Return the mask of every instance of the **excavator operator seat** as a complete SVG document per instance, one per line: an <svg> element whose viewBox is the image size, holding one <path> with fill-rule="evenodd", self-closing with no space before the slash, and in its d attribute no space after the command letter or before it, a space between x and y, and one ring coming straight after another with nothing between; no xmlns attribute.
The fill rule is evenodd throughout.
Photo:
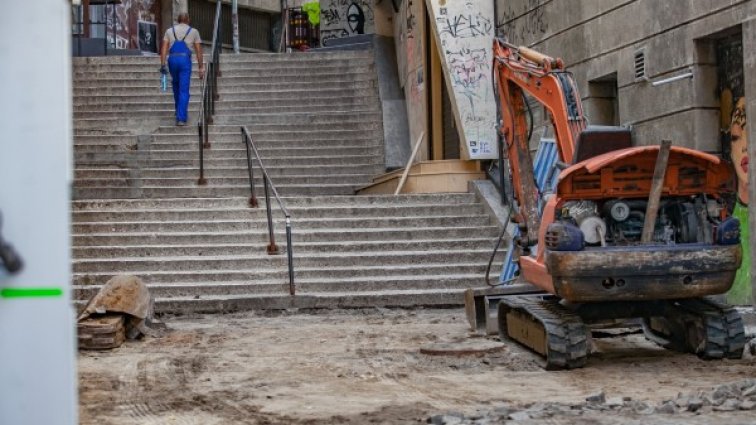
<svg viewBox="0 0 756 425"><path fill-rule="evenodd" d="M578 163L590 158L616 150L632 147L632 138L631 129L626 127L608 126L589 126L582 131L577 141L573 163Z"/></svg>

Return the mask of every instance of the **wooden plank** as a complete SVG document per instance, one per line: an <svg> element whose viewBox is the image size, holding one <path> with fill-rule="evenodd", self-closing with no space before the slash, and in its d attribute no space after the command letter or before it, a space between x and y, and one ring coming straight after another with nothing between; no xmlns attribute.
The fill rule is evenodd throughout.
<svg viewBox="0 0 756 425"><path fill-rule="evenodd" d="M665 176L672 142L669 140L662 140L657 159L647 206L641 241L643 243L648 243L652 240L659 208L660 200L664 184Z"/></svg>
<svg viewBox="0 0 756 425"><path fill-rule="evenodd" d="M398 185L393 195L399 195L405 183L410 170L416 156L423 141L425 136L425 132L421 132L409 159L406 166Z"/></svg>

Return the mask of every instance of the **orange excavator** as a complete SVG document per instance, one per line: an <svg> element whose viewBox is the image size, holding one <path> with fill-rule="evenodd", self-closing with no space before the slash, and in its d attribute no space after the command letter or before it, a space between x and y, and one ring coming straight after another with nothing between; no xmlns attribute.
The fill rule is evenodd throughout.
<svg viewBox="0 0 756 425"><path fill-rule="evenodd" d="M740 358L745 344L743 321L737 311L708 297L728 291L741 262L739 221L728 214L726 195L733 193L733 173L717 156L663 142L652 146L634 146L629 128L588 126L575 82L561 60L497 39L494 43L494 80L499 106L499 130L508 159L510 181L514 198L510 202L519 233L516 243L520 273L519 279L538 287L543 293L503 296L498 303L498 327L501 338L517 341L544 357L546 369L566 369L584 366L589 352L591 327L608 321L639 319L647 338L667 348L696 354L703 358ZM540 103L553 128L558 152L558 178L553 188L538 191L530 152L533 118L528 98Z"/></svg>

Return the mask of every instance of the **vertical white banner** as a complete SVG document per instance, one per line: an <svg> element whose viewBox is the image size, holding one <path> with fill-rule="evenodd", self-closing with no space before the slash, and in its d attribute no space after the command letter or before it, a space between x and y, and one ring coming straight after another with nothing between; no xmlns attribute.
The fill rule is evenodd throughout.
<svg viewBox="0 0 756 425"><path fill-rule="evenodd" d="M66 0L7 1L0 17L0 128L3 136L0 145L0 213L2 217L1 235L5 243L12 246L25 264L20 272L11 274L0 263L0 425L74 425L77 421L75 322L70 293L70 187L72 179L71 2Z"/></svg>

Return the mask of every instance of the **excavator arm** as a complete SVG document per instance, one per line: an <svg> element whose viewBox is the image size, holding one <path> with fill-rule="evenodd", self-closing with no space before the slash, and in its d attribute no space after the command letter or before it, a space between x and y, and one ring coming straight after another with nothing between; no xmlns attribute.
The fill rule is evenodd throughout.
<svg viewBox="0 0 756 425"><path fill-rule="evenodd" d="M535 99L544 106L553 125L560 159L564 163L571 164L575 153L575 147L578 136L587 126L577 88L571 75L565 71L562 60L552 58L525 47L516 47L501 39L496 39L493 46L495 87L497 91L500 119L500 132L504 137L512 174L515 195L520 205L520 217L516 220L527 228L522 237L527 237L526 246L536 243L538 238L540 213L538 209L538 196L529 144L531 132L528 122L529 107L525 94Z"/></svg>

